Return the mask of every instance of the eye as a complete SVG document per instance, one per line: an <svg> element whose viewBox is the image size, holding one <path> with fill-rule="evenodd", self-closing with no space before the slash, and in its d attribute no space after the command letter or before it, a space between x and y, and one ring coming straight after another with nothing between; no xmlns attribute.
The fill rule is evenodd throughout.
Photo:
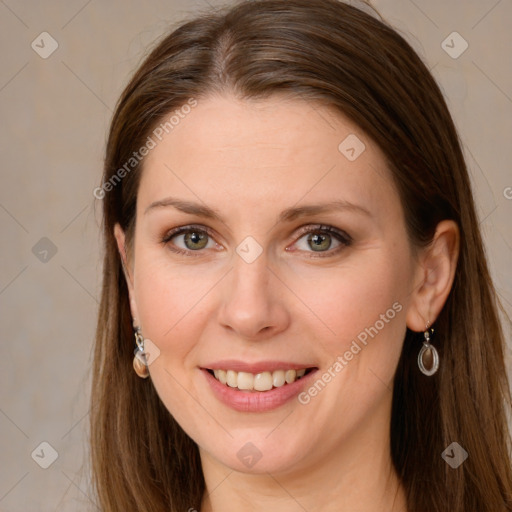
<svg viewBox="0 0 512 512"><path fill-rule="evenodd" d="M169 245L170 250L176 253L197 256L192 252L199 252L203 249L211 248L216 246L215 242L211 239L212 233L208 230L204 228L189 225L176 228L168 232L161 241L165 245ZM172 241L172 244L168 243ZM181 242L182 246L179 245Z"/></svg>
<svg viewBox="0 0 512 512"><path fill-rule="evenodd" d="M301 229L299 234L304 234L295 244L299 249L306 252L327 253L326 255L310 256L311 257L322 257L331 256L338 253L344 248L350 246L352 239L348 234L331 226L318 225L314 226L307 226ZM333 243L335 247L331 250Z"/></svg>
<svg viewBox="0 0 512 512"><path fill-rule="evenodd" d="M299 229L299 235L303 235L299 239L294 245L301 251L320 254L316 255L310 254L310 257L324 257L331 256L338 253L344 248L350 246L352 242L352 238L346 233L331 226L317 225L303 227ZM165 234L161 241L164 245L169 247L172 252L189 256L200 256L202 249L208 249L221 247L213 241L213 234L208 228L190 225L175 228ZM285 249L290 252L294 252L296 249Z"/></svg>

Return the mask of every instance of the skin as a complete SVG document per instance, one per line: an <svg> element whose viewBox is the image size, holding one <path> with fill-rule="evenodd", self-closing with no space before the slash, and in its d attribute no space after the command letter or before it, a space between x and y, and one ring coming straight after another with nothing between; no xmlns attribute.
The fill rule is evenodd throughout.
<svg viewBox="0 0 512 512"><path fill-rule="evenodd" d="M155 388L166 407L199 447L207 489L200 511L393 511L406 510L404 492L391 465L389 437L393 379L407 326L418 333L437 318L452 285L459 247L458 227L450 220L439 223L432 245L424 249L414 248L408 239L401 204L379 148L352 122L326 107L278 96L258 101L242 101L228 95L205 98L148 154L138 192L134 245L126 250L124 233L117 224L115 232L128 283L134 322L161 353L149 366ZM352 341L397 303L402 307L307 406L294 399L274 410L262 413L237 412L216 400L199 368L219 359L234 358L252 362L271 359L307 363L323 373L350 348ZM348 201L369 211L367 215L353 209L306 216L285 223L276 220L285 208L336 201ZM170 196L199 203L218 210L224 222L182 212L172 207L147 207ZM353 243L345 246L329 233L319 253L299 230L300 226L330 225L349 234ZM194 250L194 242L185 243L183 233L164 244L161 239L173 228L193 223L213 230L206 247ZM238 255L235 248L249 235L262 247L262 254L250 264ZM350 133L365 143L365 150L351 162L337 148ZM250 441L262 456L250 469L236 455ZM175 254L171 248L188 249L192 255Z"/></svg>

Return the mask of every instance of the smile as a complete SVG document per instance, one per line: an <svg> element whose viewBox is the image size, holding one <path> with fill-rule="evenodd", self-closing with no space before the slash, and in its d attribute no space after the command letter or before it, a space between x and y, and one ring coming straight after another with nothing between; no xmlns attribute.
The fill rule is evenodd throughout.
<svg viewBox="0 0 512 512"><path fill-rule="evenodd" d="M301 369L280 369L272 371L265 371L255 374L247 372L223 369L208 369L207 371L214 376L216 380L223 384L232 388L236 388L241 391L252 392L264 392L287 385L291 384L300 379L313 370L313 368L305 368Z"/></svg>

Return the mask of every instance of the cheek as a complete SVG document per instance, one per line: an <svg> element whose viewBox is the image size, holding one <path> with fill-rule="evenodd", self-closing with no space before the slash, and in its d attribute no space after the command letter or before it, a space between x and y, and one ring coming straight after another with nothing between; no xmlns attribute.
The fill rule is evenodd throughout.
<svg viewBox="0 0 512 512"><path fill-rule="evenodd" d="M199 326L199 322L191 323L190 320L193 316L197 320L201 310L201 303L211 286L209 280L205 277L198 279L197 272L168 268L164 265L160 266L154 263L144 267L142 260L138 275L136 270L135 296L144 335L163 345L162 349L166 349L169 344L173 344L173 350L180 346L180 341L183 337L182 329L185 324L189 329L195 325ZM189 332L189 338L194 334Z"/></svg>
<svg viewBox="0 0 512 512"><path fill-rule="evenodd" d="M197 437L205 426L197 427L194 418L203 417L204 412L199 405L199 397L194 385L199 345L209 315L204 311L206 295L211 288L212 283L202 272L199 280L196 271L191 267L173 265L172 268L165 259L148 251L145 255L142 250L138 262L139 266L135 271L135 292L140 322L143 327L144 337L151 340L159 351L159 355L150 366L151 379L157 393L167 409L181 425L186 425L188 434ZM207 425L209 418L203 418L203 423Z"/></svg>
<svg viewBox="0 0 512 512"><path fill-rule="evenodd" d="M405 249L399 258L396 252L382 248L359 256L350 263L331 270L326 274L319 272L301 280L298 292L319 320L315 322L323 335L319 338L324 354L325 367L319 377L328 382L318 401L315 397L318 391L310 388L303 400L311 399L316 416L320 422L340 421L347 425L361 421L389 396L405 333L405 316L409 291L408 287L411 265ZM311 325L316 318L309 314ZM320 383L316 388L324 389Z"/></svg>
<svg viewBox="0 0 512 512"><path fill-rule="evenodd" d="M196 369L200 350L200 341L205 337L204 333L213 316L212 298L215 294L215 285L225 271L207 265L199 267L173 261L164 251L141 248L136 257L135 280L135 297L140 321L145 338L149 338L158 348L160 352L159 358L150 369L151 373L156 376L157 370L166 371L175 376L180 384L190 388L191 371Z"/></svg>
<svg viewBox="0 0 512 512"><path fill-rule="evenodd" d="M397 258L395 253L389 256L382 250L372 250L363 255L355 255L350 261L328 269L302 267L288 277L287 281L293 283L293 290L305 306L305 315L318 325L317 331L324 341L323 345L328 351L330 356L334 357L347 350L352 340L362 333L360 338L364 339L365 330L378 322L377 327L391 339L396 332L402 332L402 325L405 321L399 313L404 310L408 292L408 283L410 279L410 265L406 257ZM383 314L385 320L380 320Z"/></svg>
<svg viewBox="0 0 512 512"><path fill-rule="evenodd" d="M407 307L410 264L407 257L396 259L396 252L388 257L386 253L376 251L352 264L333 269L327 273L317 272L301 279L297 293L315 314L308 313L307 332L315 332L309 327L316 323L320 350L324 356L324 366L318 378L327 384L320 383L311 386L302 397L305 403L309 403L314 411L314 416L319 423L342 425L349 430L374 412L389 396L405 333L405 314Z"/></svg>

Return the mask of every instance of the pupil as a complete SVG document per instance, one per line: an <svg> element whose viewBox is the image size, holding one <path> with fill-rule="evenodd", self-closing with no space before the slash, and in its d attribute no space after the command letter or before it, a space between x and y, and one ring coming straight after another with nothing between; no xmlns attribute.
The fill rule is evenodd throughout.
<svg viewBox="0 0 512 512"><path fill-rule="evenodd" d="M315 234L310 236L310 241L312 241L314 245L313 244L313 248L323 248L328 249L330 244L328 241L326 245L325 242L328 239L327 235Z"/></svg>
<svg viewBox="0 0 512 512"><path fill-rule="evenodd" d="M195 232L190 232L185 235L185 241L190 244L193 245L201 244L201 242L205 240L206 236L206 235L201 233Z"/></svg>

